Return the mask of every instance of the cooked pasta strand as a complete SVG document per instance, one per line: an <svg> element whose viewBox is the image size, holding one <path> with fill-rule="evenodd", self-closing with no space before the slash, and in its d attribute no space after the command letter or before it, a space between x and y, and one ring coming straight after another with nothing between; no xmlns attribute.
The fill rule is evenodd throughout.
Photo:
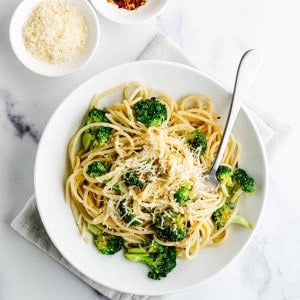
<svg viewBox="0 0 300 300"><path fill-rule="evenodd" d="M87 222L96 224L105 231L122 237L127 245L139 243L148 237L154 235L154 239L160 243L169 246L173 245L177 247L178 257L189 259L194 258L203 246L220 244L228 236L228 225L218 231L211 220L212 213L224 204L226 200L220 191L211 191L206 185L204 177L210 167L217 152L222 135L222 129L219 124L217 116L213 112L213 103L208 97L200 95L190 95L176 102L168 95L158 90L149 89L139 82L134 82L118 86L93 97L90 108L98 107L99 101L108 96L112 97L122 92L122 98L115 104L106 108L108 123L94 123L86 125L84 121L79 129L70 140L68 153L72 172L66 182L66 197L69 202L80 232L84 233ZM153 226L153 220L156 213L164 211L168 207L185 215L188 231L186 236L181 242L166 242L157 239ZM168 117L161 127L146 127L135 121L133 107L140 99L155 97L167 105ZM112 128L112 138L102 147L86 151L81 150L81 136L87 129L103 126ZM201 129L207 140L207 150L200 158L188 147L183 136L196 129ZM137 169L143 173L151 175L151 179L144 189L125 185L123 176L131 169ZM240 145L232 134L224 154L222 163L232 166L236 166L240 152ZM134 227L125 222L118 208L123 199L130 200L135 217L140 223ZM181 182L189 181L192 185L191 197L189 201L183 205L175 201L174 194ZM91 178L87 172L89 165L98 160L111 162L110 171L102 176ZM113 190L117 183L119 190ZM238 208L237 204L235 214Z"/></svg>

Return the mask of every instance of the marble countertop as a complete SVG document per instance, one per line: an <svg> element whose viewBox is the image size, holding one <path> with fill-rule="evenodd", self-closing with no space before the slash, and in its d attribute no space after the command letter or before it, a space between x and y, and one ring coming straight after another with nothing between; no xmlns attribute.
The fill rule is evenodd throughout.
<svg viewBox="0 0 300 300"><path fill-rule="evenodd" d="M33 192L33 171L35 154L40 136L51 114L68 93L91 76L109 67L135 59L157 32L161 32L180 45L196 64L207 69L228 86L232 86L237 63L244 50L254 47L260 47L265 52L265 62L252 92L252 97L261 110L271 115L274 119L289 126L285 134L290 136L289 142L269 165L270 175L268 200L262 221L249 246L228 268L207 282L181 293L164 297L171 300L188 299L259 299L300 299L300 240L298 230L300 196L295 191L299 178L293 170L295 165L299 167L300 137L300 109L294 109L299 94L295 89L299 85L297 76L299 45L294 45L294 38L300 25L297 19L297 1L290 1L289 6L284 8L277 1L234 0L222 1L214 0L207 2L200 0L173 0L159 17L142 25L126 26L113 23L99 16L101 28L101 43L94 60L79 71L61 78L48 78L39 76L24 68L14 55L9 44L8 33L10 17L20 0L1 0L0 19L0 221L0 299L105 299L95 291L12 230L9 225Z"/></svg>

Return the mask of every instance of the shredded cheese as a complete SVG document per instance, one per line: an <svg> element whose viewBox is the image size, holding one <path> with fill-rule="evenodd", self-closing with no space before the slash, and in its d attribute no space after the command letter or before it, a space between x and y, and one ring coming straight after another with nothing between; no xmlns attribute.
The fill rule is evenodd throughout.
<svg viewBox="0 0 300 300"><path fill-rule="evenodd" d="M142 198L161 199L165 199L169 203L175 192L180 187L183 182L190 182L193 187L192 194L194 201L201 198L202 193L208 190L204 177L203 167L198 156L193 153L186 144L183 139L177 136L170 136L167 130L162 128L158 130L149 129L144 138L144 144L142 150L138 151L124 161L124 159L119 157L115 162L116 166L113 170L95 179L95 181L102 182L106 180L111 179L106 185L103 191L109 191L115 183L121 183L126 172L133 171L142 179L149 174L150 181L140 195ZM166 172L167 180L159 176L159 170L160 166ZM163 183L158 190L159 182ZM127 187L127 188L130 193L130 187ZM175 205L175 201L171 201Z"/></svg>
<svg viewBox="0 0 300 300"><path fill-rule="evenodd" d="M46 0L37 6L33 11L23 29L23 37L26 48L32 55L39 59L47 62L56 64L69 62L78 56L85 48L87 44L89 34L87 24L85 19L77 7L64 0Z"/></svg>
<svg viewBox="0 0 300 300"><path fill-rule="evenodd" d="M82 126L71 138L68 149L72 172L66 183L66 194L76 217L81 212L83 221L78 226L82 233L85 224L91 223L96 225L105 232L122 237L126 248L139 244L150 237L160 244L167 246L175 246L178 258L192 259L202 247L221 243L228 235L229 220L224 228L218 229L212 219L212 214L225 203L226 199L220 189L211 189L206 180L206 175L209 170L223 134L213 112L213 104L207 97L199 95L189 95L176 102L164 92L148 88L137 82L130 82L110 89L94 96L89 109L103 106L98 103L107 97L119 98L124 100L106 108L106 116L111 123L93 123ZM169 118L160 126L147 127L135 120L134 105L142 99L150 99L154 96L166 104ZM172 241L160 240L157 236L156 229L160 220L163 226L163 217L158 220L158 215L173 217L173 212L178 213L178 223L177 231L181 229L181 219L186 225L186 236L180 241ZM83 132L90 128L104 126L114 129L111 138L104 146L86 151L79 148ZM202 156L186 143L185 135L197 129L202 130L207 140L207 150ZM234 168L239 157L240 144L232 137L226 148L222 163ZM89 165L97 160L112 162L109 172L93 179L87 172ZM178 201L177 190L187 183L191 188L188 201L183 202ZM134 175L131 182L128 172ZM143 182L139 184L134 177ZM132 224L138 220L140 225ZM234 217L239 205L233 213Z"/></svg>

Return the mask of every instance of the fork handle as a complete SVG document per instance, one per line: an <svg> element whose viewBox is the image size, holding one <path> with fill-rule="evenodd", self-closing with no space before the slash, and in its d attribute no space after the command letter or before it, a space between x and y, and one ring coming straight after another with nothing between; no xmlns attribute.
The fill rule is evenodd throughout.
<svg viewBox="0 0 300 300"><path fill-rule="evenodd" d="M209 173L216 172L221 161L229 138L234 124L239 111L247 95L256 75L258 72L262 63L262 56L258 50L254 49L249 49L251 50L246 51L241 58L237 71L234 87L233 93L228 115L217 155L215 159L212 167Z"/></svg>

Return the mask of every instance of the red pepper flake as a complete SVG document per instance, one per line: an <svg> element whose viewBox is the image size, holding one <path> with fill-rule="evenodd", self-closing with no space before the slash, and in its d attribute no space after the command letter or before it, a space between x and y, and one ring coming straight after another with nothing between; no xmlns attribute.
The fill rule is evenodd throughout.
<svg viewBox="0 0 300 300"><path fill-rule="evenodd" d="M127 9L128 10L135 10L137 9L141 6L145 4L147 0L107 0L108 2L116 4L119 8Z"/></svg>

